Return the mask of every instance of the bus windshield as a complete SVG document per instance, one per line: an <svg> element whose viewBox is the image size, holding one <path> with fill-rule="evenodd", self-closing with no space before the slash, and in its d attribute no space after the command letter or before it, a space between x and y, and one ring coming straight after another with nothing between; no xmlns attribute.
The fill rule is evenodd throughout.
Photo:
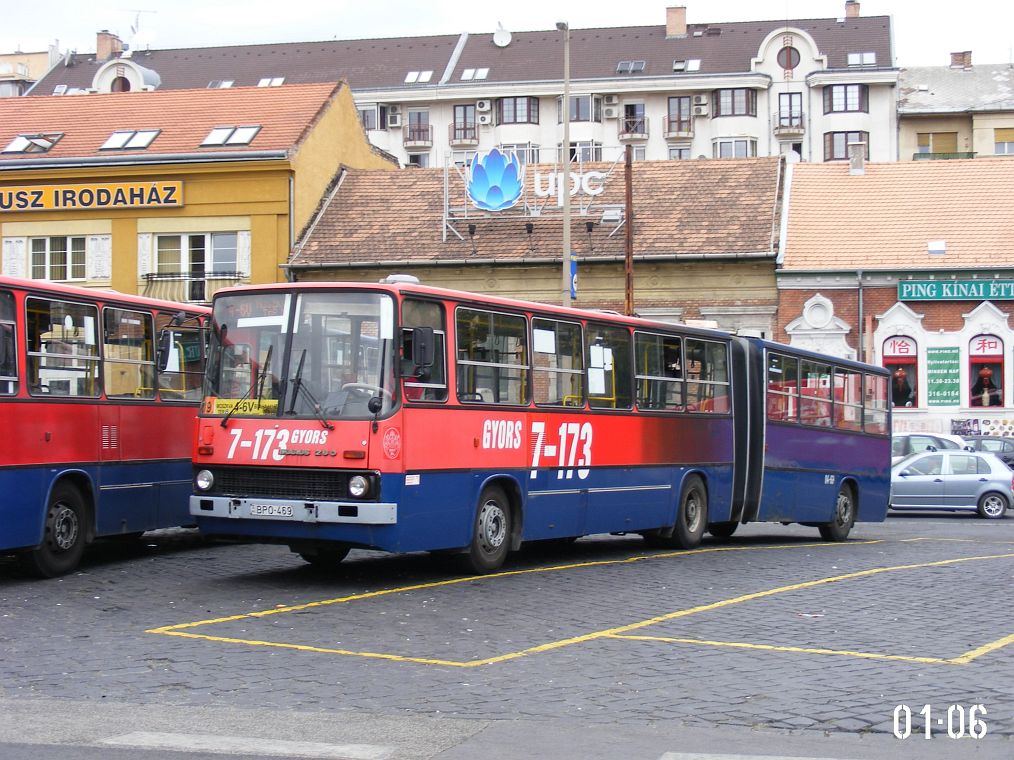
<svg viewBox="0 0 1014 760"><path fill-rule="evenodd" d="M393 405L397 386L394 347L394 302L388 294L342 291L306 291L298 293L259 293L224 295L215 300L211 343L205 389L204 413L243 416L317 417L324 419L364 419L388 413Z"/></svg>

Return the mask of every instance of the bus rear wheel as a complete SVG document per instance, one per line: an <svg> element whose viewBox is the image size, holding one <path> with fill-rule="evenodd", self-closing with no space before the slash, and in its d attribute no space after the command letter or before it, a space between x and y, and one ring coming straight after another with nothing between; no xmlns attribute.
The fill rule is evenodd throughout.
<svg viewBox="0 0 1014 760"><path fill-rule="evenodd" d="M677 517L670 536L656 531L645 533L644 537L649 546L660 548L693 549L700 545L707 525L708 502L706 489L702 480L696 476L689 476L684 484Z"/></svg>
<svg viewBox="0 0 1014 760"><path fill-rule="evenodd" d="M718 522L709 524L707 530L713 537L721 539L727 539L731 537L738 527L739 523L735 521L726 521L724 522Z"/></svg>
<svg viewBox="0 0 1014 760"><path fill-rule="evenodd" d="M76 568L82 558L86 541L86 513L84 501L78 489L69 483L59 483L53 487L47 508L43 539L39 547L22 555L22 563L29 572L42 578L50 578L66 574Z"/></svg>
<svg viewBox="0 0 1014 760"><path fill-rule="evenodd" d="M834 514L831 521L818 526L821 537L826 541L839 542L846 540L854 524L856 515L855 500L850 486L843 484L840 489L837 497Z"/></svg>
<svg viewBox="0 0 1014 760"><path fill-rule="evenodd" d="M491 486L484 489L480 496L472 533L472 540L467 550L461 557L462 570L477 574L487 574L495 571L503 564L509 550L512 530L512 523L510 502L500 487Z"/></svg>

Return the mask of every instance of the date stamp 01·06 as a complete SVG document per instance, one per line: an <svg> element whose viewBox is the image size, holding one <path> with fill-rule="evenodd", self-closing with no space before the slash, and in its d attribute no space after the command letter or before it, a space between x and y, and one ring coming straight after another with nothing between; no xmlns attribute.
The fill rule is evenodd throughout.
<svg viewBox="0 0 1014 760"><path fill-rule="evenodd" d="M987 734L988 728L985 718L988 714L986 708L981 704L975 704L967 707L959 704L951 704L945 710L935 711L933 705L925 704L914 716L911 708L905 704L900 704L895 707L893 715L893 734L899 739L908 739L913 733L913 723L917 733L921 730L925 739L934 738L934 733L954 739L964 738L981 739Z"/></svg>

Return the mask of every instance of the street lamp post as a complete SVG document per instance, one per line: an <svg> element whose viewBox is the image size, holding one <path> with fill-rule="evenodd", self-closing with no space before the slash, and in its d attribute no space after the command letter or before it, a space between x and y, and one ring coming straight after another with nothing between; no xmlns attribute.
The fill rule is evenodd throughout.
<svg viewBox="0 0 1014 760"><path fill-rule="evenodd" d="M571 227L570 212L571 208L570 189L570 46L569 26L566 21L556 22L556 28L563 32L564 51L563 104L562 172L560 179L563 190L563 241L561 282L562 286L561 298L563 307L571 305Z"/></svg>

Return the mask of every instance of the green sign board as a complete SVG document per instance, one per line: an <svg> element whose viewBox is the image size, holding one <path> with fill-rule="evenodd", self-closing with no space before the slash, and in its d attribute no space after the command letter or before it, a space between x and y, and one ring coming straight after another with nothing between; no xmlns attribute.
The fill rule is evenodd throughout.
<svg viewBox="0 0 1014 760"><path fill-rule="evenodd" d="M949 281L931 280L911 280L898 283L898 301L941 301L964 300L1014 300L1014 280L995 280L953 280Z"/></svg>
<svg viewBox="0 0 1014 760"><path fill-rule="evenodd" d="M927 406L955 406L960 404L960 348L927 348L926 352L927 368Z"/></svg>

